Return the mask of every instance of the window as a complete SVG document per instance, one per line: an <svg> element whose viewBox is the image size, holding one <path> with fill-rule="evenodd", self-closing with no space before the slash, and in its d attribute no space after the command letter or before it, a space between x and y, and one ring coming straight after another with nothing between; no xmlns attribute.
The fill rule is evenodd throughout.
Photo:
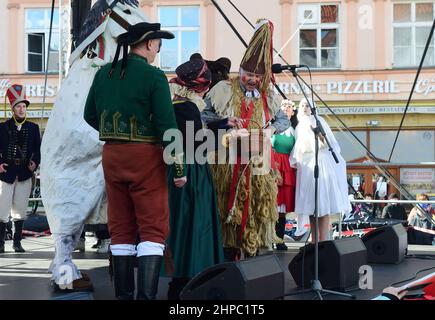
<svg viewBox="0 0 435 320"><path fill-rule="evenodd" d="M407 163L430 162L435 161L435 130L404 130L400 132L391 161L397 163ZM370 148L372 153L378 158L388 160L397 132L398 131L370 131Z"/></svg>
<svg viewBox="0 0 435 320"><path fill-rule="evenodd" d="M59 35L59 16L58 9L54 9L53 26L50 49L48 47L50 24L51 9L26 9L25 13L26 53L26 72L45 72L45 64L46 66L48 55L49 59L48 72L59 72L59 44L60 40ZM45 53L48 51L49 55Z"/></svg>
<svg viewBox="0 0 435 320"><path fill-rule="evenodd" d="M161 49L159 62L160 68L164 71L174 71L177 66L186 61L189 60L190 55L200 50L199 39L200 35L199 30L199 6L182 6L178 7L174 6L161 6L159 9L159 20L163 29L170 31L175 34L175 39L167 40L163 39L163 44Z"/></svg>
<svg viewBox="0 0 435 320"><path fill-rule="evenodd" d="M355 139L350 133L343 131L334 131L333 133L340 147L341 151L340 153L345 160L349 161L363 157L366 155L366 151L363 148ZM367 147L367 135L366 131L353 131L357 138Z"/></svg>
<svg viewBox="0 0 435 320"><path fill-rule="evenodd" d="M335 4L309 4L299 6L299 14L298 19L300 31L299 36L299 63L307 65L313 68L339 68L339 6Z"/></svg>
<svg viewBox="0 0 435 320"><path fill-rule="evenodd" d="M393 63L394 67L408 67L419 66L424 50L431 28L433 19L435 18L434 9L435 1L429 2L393 3L393 14ZM435 65L435 50L434 52L435 37L433 37L425 58L424 66L431 66Z"/></svg>

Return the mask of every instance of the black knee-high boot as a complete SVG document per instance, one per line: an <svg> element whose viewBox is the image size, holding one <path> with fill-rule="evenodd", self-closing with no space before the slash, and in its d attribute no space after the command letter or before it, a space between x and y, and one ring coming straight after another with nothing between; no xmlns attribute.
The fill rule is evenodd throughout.
<svg viewBox="0 0 435 320"><path fill-rule="evenodd" d="M120 300L134 300L135 283L134 278L134 268L136 261L136 256L111 256L114 279L115 291L116 298Z"/></svg>
<svg viewBox="0 0 435 320"><path fill-rule="evenodd" d="M0 222L0 253L4 253L5 251L4 247L5 243L6 229L6 223Z"/></svg>
<svg viewBox="0 0 435 320"><path fill-rule="evenodd" d="M19 220L14 222L14 228L15 230L13 238L13 249L17 252L21 253L25 252L25 251L21 244L22 237L22 233L24 222L24 220Z"/></svg>
<svg viewBox="0 0 435 320"><path fill-rule="evenodd" d="M147 256L142 256L138 258L137 285L137 300L154 300L156 296L157 292L161 265L162 263L163 257L158 255L151 255Z"/></svg>
<svg viewBox="0 0 435 320"><path fill-rule="evenodd" d="M276 234L280 239L284 239L285 228L286 220L285 216L281 216L281 213L280 216L276 224ZM277 250L283 251L287 250L287 246L283 243L278 243L276 246Z"/></svg>

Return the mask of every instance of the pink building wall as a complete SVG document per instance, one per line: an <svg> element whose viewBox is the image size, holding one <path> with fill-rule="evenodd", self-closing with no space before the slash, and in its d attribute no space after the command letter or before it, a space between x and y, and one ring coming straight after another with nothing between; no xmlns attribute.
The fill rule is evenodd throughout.
<svg viewBox="0 0 435 320"><path fill-rule="evenodd" d="M282 50L282 54L290 64L299 64L299 41L297 11L299 5L311 3L339 4L339 46L341 69L314 71L313 82L320 85L327 101L402 101L406 99L410 91L416 68L404 69L392 69L392 30L393 0L352 0L330 1L294 0L232 0L253 24L257 18L269 18L275 23L274 48L281 49L286 42L288 44ZM0 52L0 80L7 78L11 80L32 83L43 83L43 74L25 74L25 47L24 14L26 8L50 8L51 0L0 0L0 39L4 46ZM201 53L208 59L215 59L225 55L232 60L232 71L236 73L245 48L209 0L140 0L140 7L152 22L158 20L158 6L175 5L200 5L200 39ZM371 81L360 86L373 87L373 81L393 81L397 92L379 93L368 90L364 93L354 92L349 94L327 93L328 82L349 81ZM415 97L416 101L426 101L433 105L435 98L435 67L422 70L420 87L422 92L416 92ZM244 39L248 42L253 32L251 28L227 1L217 0ZM287 75L281 75L276 78L285 85L295 82ZM53 86L57 86L57 75L49 75L49 83ZM291 98L295 100L300 99L300 95L294 94ZM275 62L283 63L278 57ZM54 97L49 97L51 103Z"/></svg>

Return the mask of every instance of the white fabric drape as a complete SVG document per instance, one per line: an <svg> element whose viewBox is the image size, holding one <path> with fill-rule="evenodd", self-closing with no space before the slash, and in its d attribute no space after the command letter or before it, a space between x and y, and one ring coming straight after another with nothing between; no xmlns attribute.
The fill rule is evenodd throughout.
<svg viewBox="0 0 435 320"><path fill-rule="evenodd" d="M54 240L55 248L55 256L51 263L48 271L52 273L51 279L58 285L64 285L71 284L75 280L81 278L81 274L76 265L72 261L72 253L78 242L84 227L78 229L76 233L72 235L70 234L53 234L52 236Z"/></svg>
<svg viewBox="0 0 435 320"><path fill-rule="evenodd" d="M340 163L336 163L326 143L319 140L319 148L318 161L319 169L318 192L318 211L319 217L327 215L341 213L345 214L351 211L351 206L348 197L348 192L346 172L346 163L340 153L341 149L329 126L323 118L319 117L320 123L324 129L326 136ZM301 100L298 116L299 122L296 128L296 142L292 152L291 163L297 170L296 196L295 203L295 212L298 214L313 215L314 211L315 183L314 175L315 157L315 136L312 128L316 126L314 116L304 114Z"/></svg>

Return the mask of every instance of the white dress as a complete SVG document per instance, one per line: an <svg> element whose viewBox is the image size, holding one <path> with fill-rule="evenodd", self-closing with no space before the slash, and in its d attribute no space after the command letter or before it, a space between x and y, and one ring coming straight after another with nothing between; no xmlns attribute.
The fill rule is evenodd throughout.
<svg viewBox="0 0 435 320"><path fill-rule="evenodd" d="M346 214L352 209L348 197L348 191L346 173L346 164L340 153L340 148L328 125L325 120L319 117L320 122L324 128L327 138L333 149L339 161L338 165L335 161L326 143L322 143L319 138L319 149L318 162L319 168L318 191L318 217L339 213ZM314 174L315 158L314 150L315 142L314 133L311 128L311 125L314 121L312 116L302 116L296 129L296 142L293 150L292 163L297 169L297 174L295 204L295 211L297 214L310 215L314 215L315 183Z"/></svg>

